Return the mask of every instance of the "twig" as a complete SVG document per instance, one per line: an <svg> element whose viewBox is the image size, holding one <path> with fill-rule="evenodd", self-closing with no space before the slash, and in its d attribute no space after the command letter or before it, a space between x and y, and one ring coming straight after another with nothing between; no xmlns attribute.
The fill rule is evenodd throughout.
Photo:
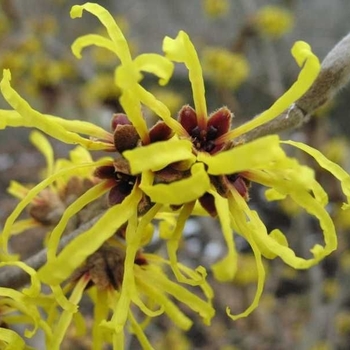
<svg viewBox="0 0 350 350"><path fill-rule="evenodd" d="M22 287L30 282L30 275L25 272L25 271L14 266L7 266L0 269L0 286L10 288L17 289ZM102 215L102 213L91 220L81 226L69 234L63 237L59 244L58 251L61 251L68 243L81 234L93 226L98 220ZM40 251L26 260L25 264L31 267L36 270L43 266L47 261L47 248L45 248Z"/></svg>

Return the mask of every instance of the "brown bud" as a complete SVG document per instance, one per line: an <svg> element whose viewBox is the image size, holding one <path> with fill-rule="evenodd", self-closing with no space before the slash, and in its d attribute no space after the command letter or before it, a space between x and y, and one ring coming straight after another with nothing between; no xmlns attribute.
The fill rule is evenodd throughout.
<svg viewBox="0 0 350 350"><path fill-rule="evenodd" d="M38 221L44 225L54 225L58 223L62 215L65 210L65 207L58 195L54 192L49 189L44 189L39 195L29 208L29 213L34 219Z"/></svg>
<svg viewBox="0 0 350 350"><path fill-rule="evenodd" d="M98 289L103 290L110 288L119 289L121 287L124 275L125 251L122 247L119 247L108 244L104 244L94 253L89 257L87 259L84 265L73 273L71 280L74 282L80 279L85 274L89 274L92 282L88 286L89 288L93 283ZM135 258L135 263L139 265L146 265L148 260L138 251Z"/></svg>
<svg viewBox="0 0 350 350"><path fill-rule="evenodd" d="M136 147L140 139L140 138L134 126L130 125L118 125L114 132L114 144L115 146L117 151L121 153L125 151L126 150L132 149Z"/></svg>

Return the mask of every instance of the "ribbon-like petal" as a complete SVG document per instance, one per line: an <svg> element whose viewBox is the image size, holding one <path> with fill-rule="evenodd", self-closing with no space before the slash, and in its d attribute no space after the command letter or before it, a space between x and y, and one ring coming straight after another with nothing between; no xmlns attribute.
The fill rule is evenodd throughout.
<svg viewBox="0 0 350 350"><path fill-rule="evenodd" d="M164 204L169 204L180 205L199 199L210 187L210 181L203 163L195 163L191 169L191 176L182 180L176 181L169 184L143 185L141 182L140 188L150 197L152 202Z"/></svg>

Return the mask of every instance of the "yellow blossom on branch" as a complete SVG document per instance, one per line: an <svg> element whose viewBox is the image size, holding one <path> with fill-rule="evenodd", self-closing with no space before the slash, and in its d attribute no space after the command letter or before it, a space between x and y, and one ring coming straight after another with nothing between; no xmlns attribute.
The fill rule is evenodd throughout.
<svg viewBox="0 0 350 350"><path fill-rule="evenodd" d="M231 129L232 113L224 106L208 115L202 68L195 48L188 35L182 30L175 39L166 36L162 44L165 57L158 54L142 54L133 58L125 37L109 12L97 4L88 3L72 7L71 16L77 19L85 10L98 18L107 31L107 35L88 34L77 39L72 46L73 53L80 59L83 48L94 45L107 50L118 57L120 62L113 72L114 83L120 92L120 102L125 112L114 114L111 119L111 133L88 122L69 120L37 112L10 86L11 74L7 69L0 84L2 94L15 111L0 111L0 127L34 127L65 143L79 145L90 151L96 150L114 152L114 157L104 158L95 161L80 152L75 154L77 161L64 162L56 169L50 149L43 138L35 135L34 142L47 159L48 169L44 180L26 192L19 186L12 187L12 192L23 198L6 221L2 234L1 245L3 256L17 265L17 257L8 256L8 242L16 220L24 208L34 202L43 190L53 188L75 173L81 180L93 175L96 184L68 204L47 239L46 261L34 275L32 285L36 285L35 279L51 288L50 300L55 303L47 321L40 322L34 313L34 326L46 328L48 349L58 349L74 316L79 314L78 305L86 288L94 286L91 296L95 303L93 334L93 349L102 349L105 329L114 349L123 349L125 327L128 322L144 349L152 349L141 325L134 315L134 306L151 319L165 313L179 328L187 330L193 322L175 304L174 299L186 305L200 316L205 324L209 324L215 312L211 302L214 294L206 281L207 271L202 265L192 270L177 260L186 221L193 215L210 215L219 221L227 250L226 255L211 266L215 278L220 281L234 280L238 262L238 252L235 245L235 235L241 235L250 245L256 265L257 289L253 300L246 310L234 315L227 305L227 313L233 320L248 316L258 305L264 286L266 273L263 258L272 259L278 257L294 269L306 269L316 264L337 248L337 239L334 224L327 211L328 195L316 180L313 170L287 155L282 147L286 144L304 151L338 179L348 203L350 199L350 177L344 170L308 145L292 141L281 141L277 135L270 135L245 143L240 139L243 135L273 120L290 107L310 89L321 70L319 62L307 43L298 42L293 46L292 53L301 69L297 81L267 110L245 124ZM270 233L256 211L249 207L249 189L255 182L266 187L266 198L271 201L289 198L319 222L324 241L311 247L309 256L300 257L289 247L286 236L276 227ZM166 85L173 73L174 63L184 64L188 70L192 91L194 108L187 104L180 109L177 120L173 118L169 108L141 85L144 71L158 76L160 85ZM94 223L60 249L60 242L70 219L108 192L109 207ZM165 241L169 260L141 251L153 236L153 220L159 220L159 237ZM148 107L160 120L149 129L142 115L142 107ZM22 295L1 290L5 296L22 301ZM5 342L18 340L8 332L0 332ZM163 265L172 267L173 277L165 274ZM198 297L191 288L198 288L204 297ZM47 301L42 296L43 309L47 311Z"/></svg>

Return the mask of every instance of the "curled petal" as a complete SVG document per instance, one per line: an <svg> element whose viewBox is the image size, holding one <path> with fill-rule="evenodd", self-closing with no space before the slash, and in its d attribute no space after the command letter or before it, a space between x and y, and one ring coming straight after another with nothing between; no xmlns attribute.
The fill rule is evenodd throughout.
<svg viewBox="0 0 350 350"><path fill-rule="evenodd" d="M215 309L211 305L210 303L203 300L182 286L169 280L168 277L161 273L155 273L151 271L146 271L144 272L147 277L147 281L157 287L161 290L171 295L177 299L177 300L186 305L199 314L203 319L206 324L210 324L210 322L215 313Z"/></svg>
<svg viewBox="0 0 350 350"><path fill-rule="evenodd" d="M15 114L12 112L0 111L0 117L4 119L5 126L21 126L34 127L55 138L65 143L72 144L79 144L91 150L100 150L111 149L112 145L103 142L87 139L82 137L76 133L67 130L61 125L57 123L53 120L31 108L31 107L10 85L11 76L10 71L5 69L3 72L3 79L1 80L0 87L3 94L6 100L19 114Z"/></svg>
<svg viewBox="0 0 350 350"><path fill-rule="evenodd" d="M87 34L76 39L73 43L71 47L73 53L79 60L82 57L81 52L84 48L91 46L96 46L104 48L114 53L118 56L118 47L116 47L115 43L109 39L106 38L100 35L94 34Z"/></svg>
<svg viewBox="0 0 350 350"><path fill-rule="evenodd" d="M247 204L241 196L234 194L235 201L230 202L232 206L235 204L236 220L240 219L241 234L245 235L249 233L264 256L271 257L271 254L278 256L287 264L296 269L307 269L313 266L337 248L337 238L333 222L326 210L307 190L303 191L299 189L291 193L288 193L297 204L319 220L324 235L325 247L317 244L310 250L313 255L312 258L306 259L296 256L294 251L287 246L286 241L281 239L280 235L268 235L266 228L255 211L250 210ZM284 193L283 189L277 188L279 192Z"/></svg>
<svg viewBox="0 0 350 350"><path fill-rule="evenodd" d="M27 347L24 341L15 331L8 329L2 328L1 326L0 331L0 341L4 342L8 344L5 349L8 350L23 350Z"/></svg>
<svg viewBox="0 0 350 350"><path fill-rule="evenodd" d="M212 156L206 153L200 152L198 155L198 161L201 161L208 166L208 173L212 175L230 174L252 169L265 169L278 160L285 158L286 156L279 144L279 138L276 134L270 136L266 136L245 144L237 146L230 150L218 153Z"/></svg>
<svg viewBox="0 0 350 350"><path fill-rule="evenodd" d="M130 61L131 59L129 48L126 40L123 34L110 13L100 5L93 3L86 3L82 5L74 5L71 10L70 14L72 19L82 17L83 10L89 12L98 18L105 27L110 37L116 48L118 48L118 55L123 64L125 60L126 61Z"/></svg>
<svg viewBox="0 0 350 350"><path fill-rule="evenodd" d="M143 185L141 182L140 188L150 197L152 202L158 203L179 205L196 200L202 196L210 187L210 181L205 169L203 163L195 163L191 169L191 176L182 180L176 181L169 184Z"/></svg>
<svg viewBox="0 0 350 350"><path fill-rule="evenodd" d="M164 311L167 315L178 327L182 329L187 330L192 326L192 322L190 318L189 318L181 311L179 307L168 298L165 293L164 293L157 288L157 286L153 286L151 283L147 283L142 280L139 280L138 283L144 294L149 297L164 308Z"/></svg>
<svg viewBox="0 0 350 350"><path fill-rule="evenodd" d="M291 145L300 149L312 156L320 166L328 171L335 177L339 180L342 188L343 192L347 198L348 203L344 203L343 209L347 209L350 208L350 177L348 173L337 164L333 162L328 159L319 151L307 145L302 143L289 140L290 141L281 141L282 143Z"/></svg>
<svg viewBox="0 0 350 350"><path fill-rule="evenodd" d="M52 336L51 331L48 325L45 321L41 319L41 316L38 310L33 304L28 302L27 296L13 289L0 287L0 297L5 298L13 299L11 303L15 309L28 316L33 324L34 328L31 331L27 329L25 331L25 337L31 338L36 332L39 326L41 327L49 338Z"/></svg>
<svg viewBox="0 0 350 350"><path fill-rule="evenodd" d="M172 163L183 160L190 160L195 161L195 157L192 153L192 143L187 140L170 139L172 140L160 141L143 147L139 147L132 150L124 151L123 156L129 161L130 165L131 173L135 175L147 170L157 171L162 169Z"/></svg>
<svg viewBox="0 0 350 350"><path fill-rule="evenodd" d="M37 272L32 268L24 263L25 262L17 261L14 261L10 262L2 262L0 263L0 267L7 266L15 266L19 268L20 268L29 274L31 278L31 283L30 287L23 290L23 294L27 295L30 297L37 297L39 294L41 290L40 282L37 276Z"/></svg>
<svg viewBox="0 0 350 350"><path fill-rule="evenodd" d="M300 67L302 67L297 80L288 91L283 94L270 108L262 113L257 117L239 127L234 129L222 137L225 139L232 139L250 131L255 128L275 118L291 106L292 104L306 93L314 82L318 75L320 70L320 64L318 59L312 52L309 45L301 41L297 41L292 48L292 54Z"/></svg>
<svg viewBox="0 0 350 350"><path fill-rule="evenodd" d="M166 85L171 77L174 69L173 63L168 59L158 54L141 54L135 58L134 63L138 70L147 72L152 73L160 78L159 83L161 85Z"/></svg>
<svg viewBox="0 0 350 350"><path fill-rule="evenodd" d="M180 31L175 39L171 39L170 37L165 37L163 43L163 50L168 58L176 62L184 63L189 71L189 78L191 83L195 108L197 115L198 124L203 130L206 126L207 110L205 98L205 89L201 65L196 50L189 37L184 31Z"/></svg>
<svg viewBox="0 0 350 350"><path fill-rule="evenodd" d="M100 197L110 189L108 182L102 182L88 190L81 196L75 201L67 207L62 216L59 222L50 234L47 246L48 250L48 261L49 261L55 258L60 240L66 226L71 217L72 217L88 204L93 201Z"/></svg>

